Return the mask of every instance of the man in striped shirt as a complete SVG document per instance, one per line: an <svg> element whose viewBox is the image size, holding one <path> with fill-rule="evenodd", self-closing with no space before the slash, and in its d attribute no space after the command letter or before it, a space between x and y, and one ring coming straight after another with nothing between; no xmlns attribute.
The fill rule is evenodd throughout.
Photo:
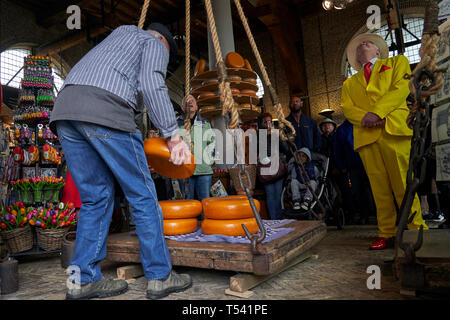
<svg viewBox="0 0 450 320"><path fill-rule="evenodd" d="M81 299L119 295L127 290L127 282L119 280L107 280L102 275L99 264L106 256L106 242L114 204L114 179L118 182L131 206L140 245L140 255L145 276L148 280L147 297L154 299L163 297L173 292L183 291L191 286L192 281L189 275L175 273L172 269L171 258L164 238L162 212L157 199L155 187L148 168L141 135L137 123L142 116L145 107L151 121L166 139L171 154L170 161L180 166L191 153L177 133L178 125L165 83L166 71L170 59L176 57L178 49L168 29L159 23L152 23L146 31L131 25L121 26L86 54L72 69L66 79L52 111L50 125L59 138L73 179L79 191L82 203L77 229L76 249L71 262L71 269L80 271L70 277L73 281L78 273L81 286L68 288L66 299Z"/></svg>

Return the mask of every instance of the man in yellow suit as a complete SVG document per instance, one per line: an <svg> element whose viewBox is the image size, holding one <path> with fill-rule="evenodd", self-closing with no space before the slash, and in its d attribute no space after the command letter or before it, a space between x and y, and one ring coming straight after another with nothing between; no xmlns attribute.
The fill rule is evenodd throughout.
<svg viewBox="0 0 450 320"><path fill-rule="evenodd" d="M407 127L406 120L409 111L406 105L406 99L409 93L408 81L403 76L412 72L408 60L403 54L388 59L389 52L388 47L383 38L375 34L361 34L352 39L347 48L347 57L350 65L359 72L345 81L343 85L341 103L345 117L354 125L354 148L360 155L369 178L376 205L379 234L379 238L370 245L370 249L381 250L393 246L396 232L396 218L397 214L394 199L400 207L406 188L406 178L408 167L411 144L412 130ZM410 214L416 212L412 222L408 225L408 229L419 229L420 225L428 229L423 220L418 196L416 194Z"/></svg>

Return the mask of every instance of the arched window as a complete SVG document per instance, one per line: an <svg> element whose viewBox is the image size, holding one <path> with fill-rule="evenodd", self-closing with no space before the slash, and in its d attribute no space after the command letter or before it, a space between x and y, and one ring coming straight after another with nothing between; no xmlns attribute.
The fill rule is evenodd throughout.
<svg viewBox="0 0 450 320"><path fill-rule="evenodd" d="M421 44L420 42L422 35L424 23L424 18L405 18L404 21L407 30L403 29L403 35L405 46L405 52L404 54L408 59L411 65L420 61L419 51ZM392 42L392 38L387 24L378 29L372 33L374 33L379 35L385 39L388 45L391 49ZM349 77L358 72L350 66L347 60L346 67L346 76ZM391 57L398 53L393 50L390 50L389 55ZM395 41L394 30L392 33Z"/></svg>
<svg viewBox="0 0 450 320"><path fill-rule="evenodd" d="M10 85L8 86L19 88L21 80L23 77L23 72L22 68L24 63L24 57L32 54L30 48L12 48L2 52L0 58L1 64L0 68L1 72L1 81L2 85ZM65 76L58 67L53 63L53 69L54 83L57 91L53 92L57 95L64 81Z"/></svg>
<svg viewBox="0 0 450 320"><path fill-rule="evenodd" d="M258 89L257 93L256 93L259 98L262 98L264 95L264 87L261 79L258 74L257 77L257 83Z"/></svg>

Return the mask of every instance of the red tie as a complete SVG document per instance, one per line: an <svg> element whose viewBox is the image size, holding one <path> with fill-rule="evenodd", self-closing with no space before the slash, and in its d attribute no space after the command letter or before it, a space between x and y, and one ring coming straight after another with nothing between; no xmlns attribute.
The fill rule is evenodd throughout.
<svg viewBox="0 0 450 320"><path fill-rule="evenodd" d="M370 78L371 74L371 68L370 68L372 64L373 63L369 62L364 66L364 75L367 83L369 83Z"/></svg>

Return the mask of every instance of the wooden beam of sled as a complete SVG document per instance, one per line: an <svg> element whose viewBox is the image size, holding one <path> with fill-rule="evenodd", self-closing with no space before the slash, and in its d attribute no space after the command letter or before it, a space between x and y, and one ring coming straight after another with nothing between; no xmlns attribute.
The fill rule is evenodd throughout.
<svg viewBox="0 0 450 320"><path fill-rule="evenodd" d="M136 265L131 265L118 268L117 269L117 278L120 279L126 280L142 276L144 273L141 264L134 264Z"/></svg>
<svg viewBox="0 0 450 320"><path fill-rule="evenodd" d="M313 256L310 250L308 250L295 259L277 272L266 276L261 276L250 274L239 274L230 278L230 290L236 292L243 293L251 289L275 276L299 263L308 259Z"/></svg>

